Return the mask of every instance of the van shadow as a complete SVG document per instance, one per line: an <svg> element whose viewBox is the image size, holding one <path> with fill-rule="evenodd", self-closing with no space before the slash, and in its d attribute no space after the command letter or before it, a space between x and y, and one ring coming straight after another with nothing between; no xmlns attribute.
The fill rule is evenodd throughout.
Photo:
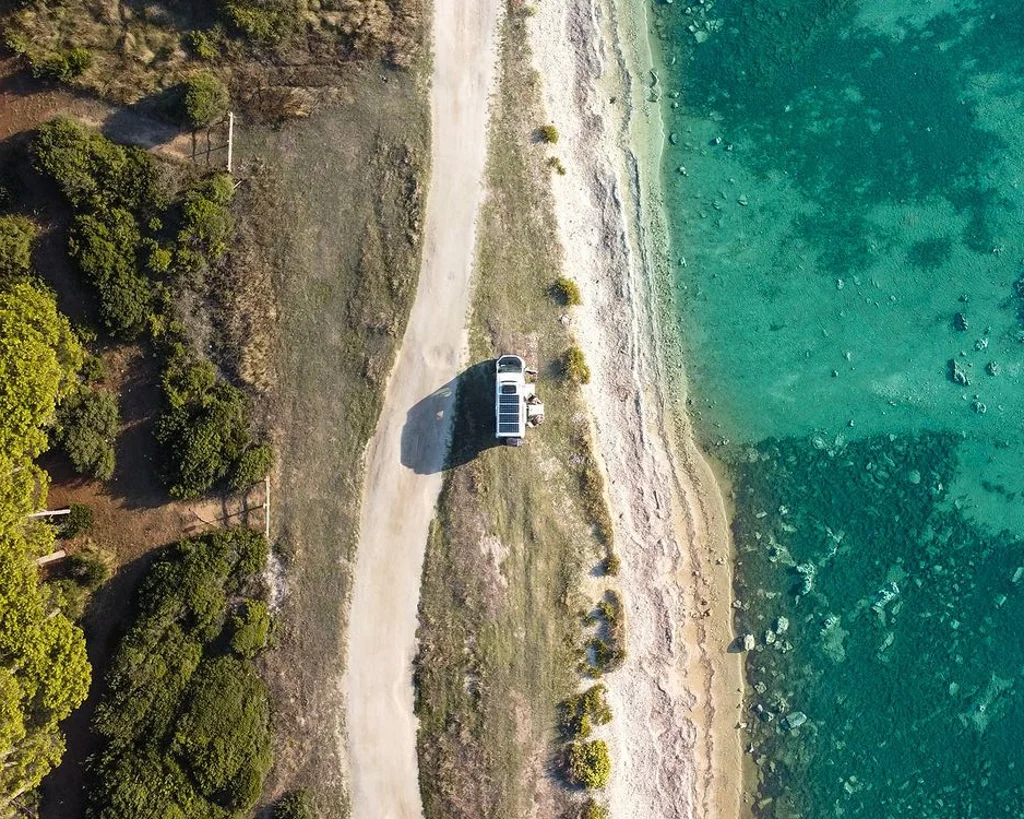
<svg viewBox="0 0 1024 819"><path fill-rule="evenodd" d="M418 474L432 474L471 462L486 450L500 445L494 435L494 377L495 359L489 359L472 365L443 386L415 404L408 412L401 436L401 463ZM449 428L447 415L454 413L454 418Z"/></svg>

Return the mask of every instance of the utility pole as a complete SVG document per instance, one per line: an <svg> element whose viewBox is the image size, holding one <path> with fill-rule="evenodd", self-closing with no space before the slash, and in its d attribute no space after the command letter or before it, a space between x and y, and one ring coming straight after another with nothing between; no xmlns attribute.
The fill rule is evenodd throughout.
<svg viewBox="0 0 1024 819"><path fill-rule="evenodd" d="M232 173L233 149L233 140L234 118L233 112L229 112L229 125L228 142L227 165L227 169L228 173Z"/></svg>

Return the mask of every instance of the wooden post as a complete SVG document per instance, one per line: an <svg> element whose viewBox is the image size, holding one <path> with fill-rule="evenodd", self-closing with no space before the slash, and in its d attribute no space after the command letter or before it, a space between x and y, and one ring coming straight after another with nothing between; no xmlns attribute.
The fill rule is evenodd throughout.
<svg viewBox="0 0 1024 819"><path fill-rule="evenodd" d="M232 173L233 153L233 139L234 117L233 112L229 112L229 127L228 142L227 165L227 169L228 173Z"/></svg>
<svg viewBox="0 0 1024 819"><path fill-rule="evenodd" d="M265 510L265 537L269 542L270 536L270 479L268 475L265 479L265 502L264 506Z"/></svg>

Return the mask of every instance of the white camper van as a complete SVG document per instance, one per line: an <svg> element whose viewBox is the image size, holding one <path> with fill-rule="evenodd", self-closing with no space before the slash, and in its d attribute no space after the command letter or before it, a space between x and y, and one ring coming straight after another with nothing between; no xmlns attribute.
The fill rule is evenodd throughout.
<svg viewBox="0 0 1024 819"><path fill-rule="evenodd" d="M544 408L535 393L535 384L527 382L526 376L536 372L527 368L524 360L518 355L505 354L499 357L496 364L496 438L511 446L520 446L524 443L527 426L536 426L543 422Z"/></svg>

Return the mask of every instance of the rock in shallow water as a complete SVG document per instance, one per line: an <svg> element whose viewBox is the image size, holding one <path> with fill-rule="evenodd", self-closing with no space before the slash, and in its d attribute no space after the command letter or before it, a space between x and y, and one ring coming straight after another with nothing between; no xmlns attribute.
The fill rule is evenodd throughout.
<svg viewBox="0 0 1024 819"><path fill-rule="evenodd" d="M782 726L789 730L795 729L805 724L808 720L807 715L800 711L794 711L786 716L782 721Z"/></svg>

